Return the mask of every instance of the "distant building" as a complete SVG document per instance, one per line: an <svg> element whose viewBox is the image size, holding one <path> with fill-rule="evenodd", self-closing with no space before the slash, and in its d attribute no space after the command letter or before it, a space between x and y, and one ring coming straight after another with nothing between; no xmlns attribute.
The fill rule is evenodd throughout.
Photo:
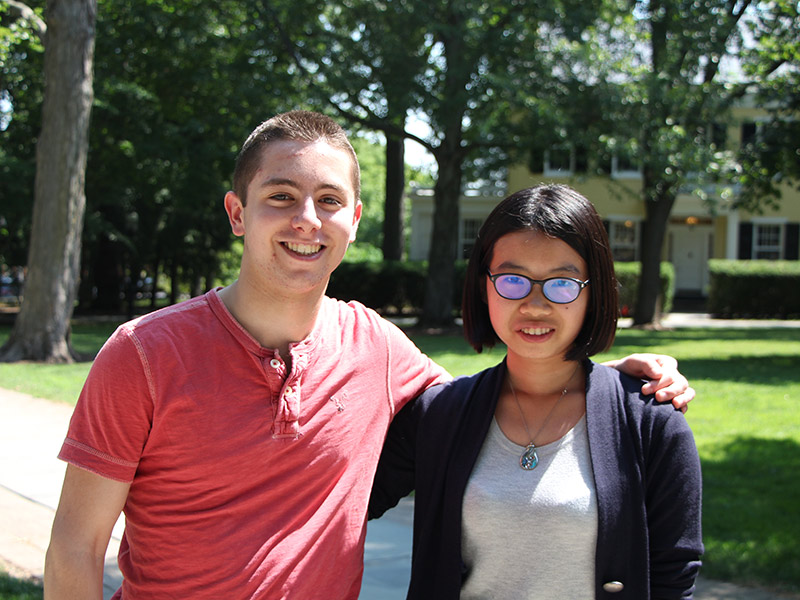
<svg viewBox="0 0 800 600"><path fill-rule="evenodd" d="M778 209L765 208L763 214L755 214L733 207L732 202L718 199L713 214L688 184L685 192L679 195L673 208L663 250L663 259L673 263L676 275L676 296L707 296L709 284L708 259L713 258L785 260L798 260L800 256L800 192L795 181L781 184L781 200ZM524 165L514 165L508 169L505 188L475 190L462 195L460 206L459 247L464 258L469 256L478 228L494 206L508 193L545 182L565 183L573 187L593 202L606 223L615 259L621 261L639 261L639 238L645 214L641 191L642 177L634 162L624 157L612 156L606 175L587 174L587 158L574 148L552 148L541 157L541 172L533 172ZM411 192L411 234L408 257L413 260L427 259L430 245L433 209L433 190L418 189ZM765 111L752 106L742 105L732 110L730 122L714 129L714 135L722 136L729 147L746 142L757 136L759 124L767 118ZM717 186L707 186L702 190L710 196L717 196Z"/></svg>

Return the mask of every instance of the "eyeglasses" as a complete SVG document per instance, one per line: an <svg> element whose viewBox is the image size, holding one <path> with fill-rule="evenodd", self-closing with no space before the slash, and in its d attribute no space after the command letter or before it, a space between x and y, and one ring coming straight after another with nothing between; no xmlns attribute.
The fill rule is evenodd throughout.
<svg viewBox="0 0 800 600"><path fill-rule="evenodd" d="M584 287L589 284L589 279L584 281L567 277L554 277L541 280L536 280L520 274L506 273L492 274L487 270L488 277L492 282L496 291L501 297L511 300L519 300L525 298L531 293L534 284L541 284L543 294L547 300L559 304L566 304L575 301Z"/></svg>

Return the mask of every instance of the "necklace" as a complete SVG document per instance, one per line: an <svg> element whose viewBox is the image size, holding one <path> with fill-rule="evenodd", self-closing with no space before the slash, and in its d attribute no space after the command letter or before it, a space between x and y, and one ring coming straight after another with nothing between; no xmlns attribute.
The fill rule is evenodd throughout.
<svg viewBox="0 0 800 600"><path fill-rule="evenodd" d="M520 413L524 427L530 441L520 457L519 462L521 468L525 470L534 470L539 463L539 459L536 446L534 442L535 438L543 431L559 402L566 394L568 390L567 386L577 371L578 366L567 381L559 397L551 409L542 425L537 432L535 437L531 435L515 390L510 377L508 379L509 385L516 404Z"/></svg>

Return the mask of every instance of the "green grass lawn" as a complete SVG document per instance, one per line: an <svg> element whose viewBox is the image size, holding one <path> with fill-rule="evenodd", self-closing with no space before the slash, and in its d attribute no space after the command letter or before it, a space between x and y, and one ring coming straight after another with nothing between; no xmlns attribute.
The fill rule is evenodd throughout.
<svg viewBox="0 0 800 600"><path fill-rule="evenodd" d="M666 331L620 330L612 352L596 357L597 361L634 352L651 351L674 355L698 394L687 415L696 439L703 467L704 483L704 538L706 546L703 574L711 578L796 592L800 591L800 408L800 329L734 329L701 328ZM0 386L74 404L89 363L61 366L26 364L0 365ZM419 347L455 375L472 373L501 361L504 354L501 348L478 355L457 335L412 334ZM113 329L113 325L76 325L72 339L83 353L96 350ZM8 334L8 328L0 328L0 344Z"/></svg>
<svg viewBox="0 0 800 600"><path fill-rule="evenodd" d="M57 365L33 363L0 363L0 387L23 392L39 397L72 404L75 403L91 366L91 362L81 362L67 365ZM79 354L94 355L119 324L115 322L77 322L73 325L72 338L73 347ZM0 326L0 346L5 342L10 332L10 326Z"/></svg>
<svg viewBox="0 0 800 600"><path fill-rule="evenodd" d="M36 581L16 578L5 571L0 564L0 600L41 600L43 597L43 588L42 584Z"/></svg>

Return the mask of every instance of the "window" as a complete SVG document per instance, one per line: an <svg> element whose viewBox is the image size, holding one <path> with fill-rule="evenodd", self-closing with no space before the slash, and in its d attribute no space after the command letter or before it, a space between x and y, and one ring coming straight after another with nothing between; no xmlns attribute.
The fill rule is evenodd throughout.
<svg viewBox="0 0 800 600"><path fill-rule="evenodd" d="M638 223L632 220L616 220L609 222L609 238L613 256L615 261L626 262L636 261L638 258Z"/></svg>
<svg viewBox="0 0 800 600"><path fill-rule="evenodd" d="M578 145L571 145L555 146L546 151L544 155L544 168L543 173L547 176L567 176L577 173L583 173L587 172L588 166L588 153L585 147Z"/></svg>
<svg viewBox="0 0 800 600"><path fill-rule="evenodd" d="M574 149L574 172L579 173L587 173L589 166L589 153L587 148L582 146L576 146Z"/></svg>
<svg viewBox="0 0 800 600"><path fill-rule="evenodd" d="M627 178L640 176L639 165L637 160L634 156L633 152L620 149L614 153L612 160L612 177L618 177Z"/></svg>
<svg viewBox="0 0 800 600"><path fill-rule="evenodd" d="M756 142L757 138L757 127L756 123L752 122L744 122L741 127L741 144L742 146Z"/></svg>
<svg viewBox="0 0 800 600"><path fill-rule="evenodd" d="M782 226L779 224L754 224L753 247L753 258L765 260L777 260L781 259L782 239Z"/></svg>
<svg viewBox="0 0 800 600"><path fill-rule="evenodd" d="M721 149L725 148L727 141L727 127L723 124L714 122L711 127L711 142L716 148Z"/></svg>
<svg viewBox="0 0 800 600"><path fill-rule="evenodd" d="M483 221L482 219L462 219L462 258L468 259L470 256L475 243L476 238Z"/></svg>
<svg viewBox="0 0 800 600"><path fill-rule="evenodd" d="M571 148L567 146L555 147L548 150L545 154L545 160L544 173L548 175L569 175L572 171L572 155Z"/></svg>

